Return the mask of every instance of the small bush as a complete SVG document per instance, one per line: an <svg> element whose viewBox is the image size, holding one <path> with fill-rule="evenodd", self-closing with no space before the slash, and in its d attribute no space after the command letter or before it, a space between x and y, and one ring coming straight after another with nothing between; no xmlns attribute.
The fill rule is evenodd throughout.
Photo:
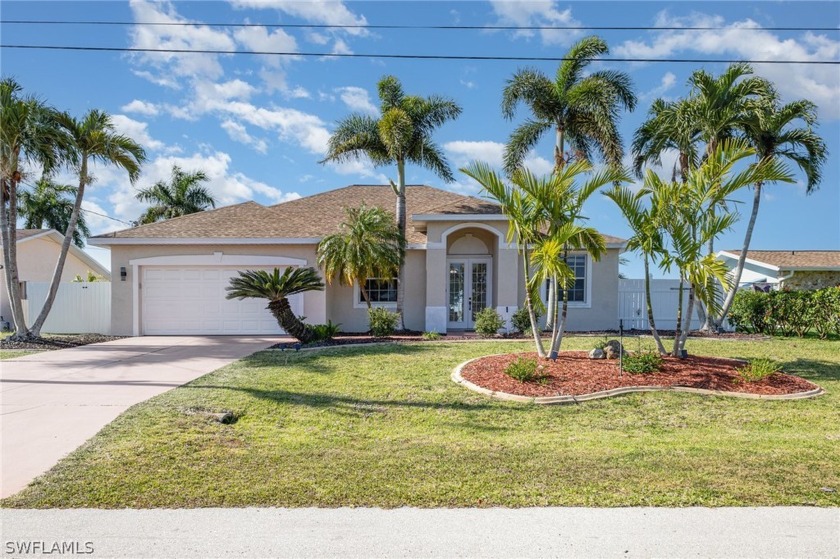
<svg viewBox="0 0 840 559"><path fill-rule="evenodd" d="M504 325L504 321L500 314L495 309L487 307L477 313L475 321L475 331L480 335L486 337L494 336Z"/></svg>
<svg viewBox="0 0 840 559"><path fill-rule="evenodd" d="M657 351L646 351L633 354L625 353L623 360L623 371L633 374L646 374L656 372L660 370L662 365L662 357Z"/></svg>
<svg viewBox="0 0 840 559"><path fill-rule="evenodd" d="M514 331L521 334L529 334L531 331L531 322L527 307L523 307L515 311L511 316L511 323ZM540 317L539 313L535 311L535 317L538 322Z"/></svg>
<svg viewBox="0 0 840 559"><path fill-rule="evenodd" d="M811 291L796 291L792 290L772 291L768 293L747 291L741 291L737 293L728 317L729 321L738 330L774 335L780 334L786 336L796 335L802 337L810 330L814 330L823 339L833 332L840 335L840 287L832 287Z"/></svg>
<svg viewBox="0 0 840 559"><path fill-rule="evenodd" d="M779 370L779 364L772 360L765 358L759 358L750 361L747 365L737 370L741 379L746 382L757 382L771 375Z"/></svg>
<svg viewBox="0 0 840 559"><path fill-rule="evenodd" d="M341 324L334 324L329 319L327 324L321 324L309 325L314 335L314 342L322 342L331 340L335 335L339 333Z"/></svg>
<svg viewBox="0 0 840 559"><path fill-rule="evenodd" d="M382 307L375 307L368 310L369 320L371 334L375 337L387 337L394 333L399 320L399 314Z"/></svg>
<svg viewBox="0 0 840 559"><path fill-rule="evenodd" d="M762 333L767 332L767 317L768 297L768 293L744 290L737 292L730 310L728 317L729 322L735 327L736 331Z"/></svg>
<svg viewBox="0 0 840 559"><path fill-rule="evenodd" d="M438 332L433 330L434 331L429 331L423 332L422 336L424 340L432 341L441 339L441 335Z"/></svg>
<svg viewBox="0 0 840 559"><path fill-rule="evenodd" d="M512 378L521 382L531 382L540 380L544 377L538 369L536 359L530 358L519 357L505 368L505 373Z"/></svg>

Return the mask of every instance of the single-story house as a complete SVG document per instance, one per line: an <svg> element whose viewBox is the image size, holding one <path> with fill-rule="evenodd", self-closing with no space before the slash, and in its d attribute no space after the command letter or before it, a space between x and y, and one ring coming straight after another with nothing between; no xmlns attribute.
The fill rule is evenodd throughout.
<svg viewBox="0 0 840 559"><path fill-rule="evenodd" d="M747 254L744 269L740 283L741 287L753 286L757 288L811 290L840 285L840 251L780 250L750 250ZM740 250L718 251L718 256L732 271L737 266Z"/></svg>
<svg viewBox="0 0 840 559"><path fill-rule="evenodd" d="M238 271L249 269L317 265L316 246L323 237L338 231L347 207L379 206L393 213L396 199L390 186L354 185L267 207L251 201L90 238L90 244L110 248L115 280L112 285L112 333L116 335L239 334L275 334L281 332L261 300L225 300L225 288ZM407 234L405 324L411 330L444 332L473 329L475 311L490 305L507 318L525 301L522 265L515 246L506 242L508 221L498 206L487 201L421 185L407 186ZM616 329L618 321L618 259L626 241L606 236L608 251L597 263L587 254L572 254L570 262L579 277L571 296L568 324L572 330ZM339 322L344 332L362 332L368 329L367 309L357 286L341 286L336 280L322 292L310 292L290 297L293 310L311 323ZM392 278L368 278L366 289L378 306L395 307L397 281Z"/></svg>
<svg viewBox="0 0 840 559"><path fill-rule="evenodd" d="M52 229L18 229L17 234L17 258L20 282L50 282L55 269L64 235ZM110 281L110 272L86 252L71 244L67 256L62 274L62 281L72 281L78 274L86 278L89 271ZM0 273L0 314L2 321L11 322L12 314L6 283L5 270ZM2 250L0 246L0 266L2 266Z"/></svg>

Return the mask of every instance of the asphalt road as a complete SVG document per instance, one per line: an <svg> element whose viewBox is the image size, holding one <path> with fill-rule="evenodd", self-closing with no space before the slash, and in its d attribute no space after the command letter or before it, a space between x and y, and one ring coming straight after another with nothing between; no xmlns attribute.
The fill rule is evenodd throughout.
<svg viewBox="0 0 840 559"><path fill-rule="evenodd" d="M685 557L840 558L840 510L799 507L767 508L627 508L609 509L563 508L491 509L255 509L123 510L1 510L3 557L71 556L80 557L366 557ZM65 547L63 553L54 551L56 545ZM33 553L38 548L52 553Z"/></svg>

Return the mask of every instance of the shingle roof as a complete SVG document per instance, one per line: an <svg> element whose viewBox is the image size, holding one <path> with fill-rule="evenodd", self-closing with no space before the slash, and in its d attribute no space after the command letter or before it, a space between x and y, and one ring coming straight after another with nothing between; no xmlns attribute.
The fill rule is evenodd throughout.
<svg viewBox="0 0 840 559"><path fill-rule="evenodd" d="M840 269L840 251L811 251L789 250L783 251L749 250L746 258L788 270L803 269ZM740 249L735 249L727 252L736 256L740 254Z"/></svg>
<svg viewBox="0 0 840 559"><path fill-rule="evenodd" d="M17 229L16 236L18 241L34 236L42 234L50 230L48 229Z"/></svg>

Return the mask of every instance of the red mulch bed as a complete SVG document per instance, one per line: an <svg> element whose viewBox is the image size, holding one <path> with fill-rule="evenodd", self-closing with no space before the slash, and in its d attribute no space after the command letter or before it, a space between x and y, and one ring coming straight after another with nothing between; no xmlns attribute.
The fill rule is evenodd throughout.
<svg viewBox="0 0 840 559"><path fill-rule="evenodd" d="M664 357L662 369L657 373L641 374L618 373L618 360L589 359L587 352L579 351L561 352L556 362L548 360L538 360L545 378L540 382L519 382L504 373L506 366L520 357L537 358L535 353L508 354L481 358L466 365L461 372L463 378L481 387L495 391L526 396L582 395L621 387L642 386L676 386L767 395L777 395L797 393L817 389L816 385L799 377L777 372L758 382L744 382L740 380L736 369L744 365L743 361L713 357L693 356L683 359Z"/></svg>

